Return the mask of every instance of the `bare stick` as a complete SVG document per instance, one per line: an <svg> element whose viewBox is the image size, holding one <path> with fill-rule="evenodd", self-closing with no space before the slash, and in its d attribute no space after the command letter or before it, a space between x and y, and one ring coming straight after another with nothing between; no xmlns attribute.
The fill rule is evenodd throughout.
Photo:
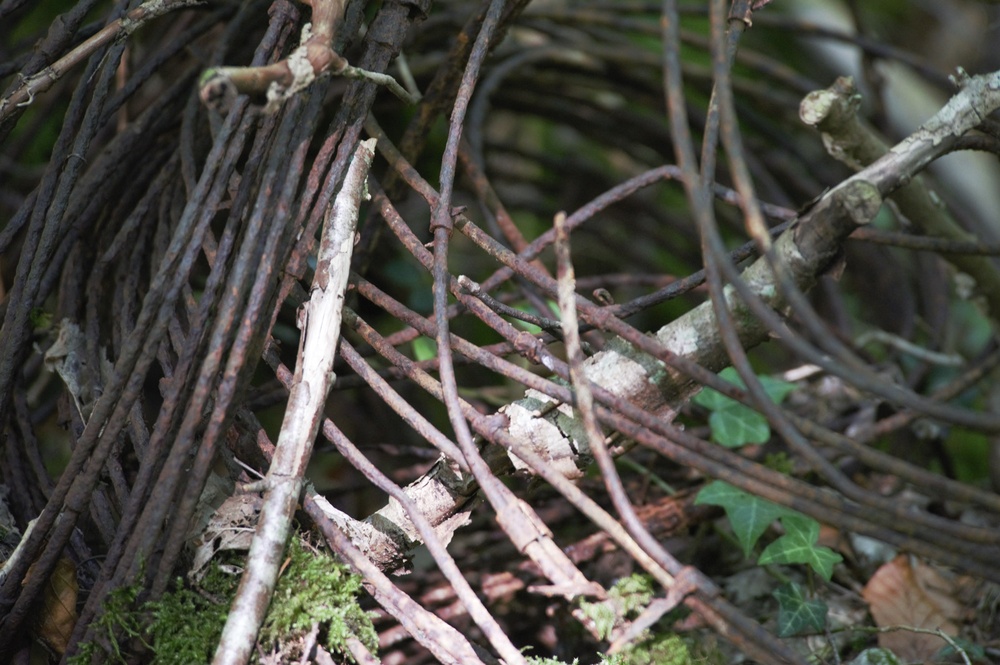
<svg viewBox="0 0 1000 665"><path fill-rule="evenodd" d="M285 59L269 65L257 67L212 67L202 74L199 85L201 99L207 105L220 111L227 111L238 94L267 95L267 111L274 111L285 100L307 87L321 76L331 74L357 79L366 79L386 87L395 95L409 104L414 104L420 99L407 92L392 76L351 66L332 46L336 29L342 21L346 5L346 0L310 0L313 21L304 25L299 47Z"/></svg>
<svg viewBox="0 0 1000 665"><path fill-rule="evenodd" d="M126 37L147 22L171 11L202 4L204 0L151 0L130 11L122 18L112 22L57 61L31 76L21 78L20 85L6 97L0 100L0 122L4 121L19 107L30 105L34 100L35 96L49 89L63 75L92 54L99 48L112 40Z"/></svg>
<svg viewBox="0 0 1000 665"><path fill-rule="evenodd" d="M295 509L303 489L303 477L319 427L327 395L334 378L333 367L360 203L366 192L366 177L374 154L375 138L359 144L340 193L325 221L310 299L299 312L299 326L302 331L295 376L273 460L267 476L267 489L259 522L248 557L246 567L213 661L214 665L244 665L249 659L273 592Z"/></svg>

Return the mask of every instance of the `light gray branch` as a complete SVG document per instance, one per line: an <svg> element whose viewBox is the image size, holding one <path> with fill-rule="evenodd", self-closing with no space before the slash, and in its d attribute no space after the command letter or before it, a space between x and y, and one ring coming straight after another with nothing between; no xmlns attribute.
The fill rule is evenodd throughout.
<svg viewBox="0 0 1000 665"><path fill-rule="evenodd" d="M341 190L325 220L310 299L299 312L299 326L302 330L295 377L268 477L263 507L242 578L213 661L213 665L244 665L248 661L273 593L295 509L303 489L303 477L319 427L327 395L334 379L333 369L360 203L366 192L366 178L374 153L375 139L369 139L358 146Z"/></svg>

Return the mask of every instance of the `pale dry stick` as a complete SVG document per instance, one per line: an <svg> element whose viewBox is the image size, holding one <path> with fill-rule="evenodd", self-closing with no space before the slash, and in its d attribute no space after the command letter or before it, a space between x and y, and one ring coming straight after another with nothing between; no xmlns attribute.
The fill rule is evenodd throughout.
<svg viewBox="0 0 1000 665"><path fill-rule="evenodd" d="M335 508L311 486L307 484L302 503L304 509L324 536L332 550L363 579L368 593L387 613L398 621L401 628L445 665L495 665L495 661L475 649L464 636L435 614L422 607L401 590L372 562L367 542L359 539L351 527L359 523ZM243 494L262 490L267 480L255 470L243 465L248 473L258 476L261 480L239 486L237 491ZM283 365L278 365L276 373L282 382L291 385L292 372ZM322 426L335 428L327 418ZM316 663L334 662L321 660L318 652ZM341 345L341 353L347 347Z"/></svg>
<svg viewBox="0 0 1000 665"><path fill-rule="evenodd" d="M363 79L385 87L399 99L412 106L419 102L420 98L409 93L391 75L367 70L350 65L337 54L333 64L314 64L307 55L310 51L305 42L286 60L260 67L241 67L233 66L210 68L201 74L199 95L205 104L220 111L226 111L239 94L268 95L267 111L273 111L284 101L323 76L334 75L352 79ZM288 63L297 63L294 68Z"/></svg>
<svg viewBox="0 0 1000 665"><path fill-rule="evenodd" d="M719 591L715 584L695 567L681 565L643 526L631 503L617 470L596 415L593 394L585 369L576 308L575 279L565 214L561 212L555 216L558 297L570 376L576 405L590 449L600 469L609 495L628 533L639 547L664 571L663 578L658 580L666 591L666 597L660 599L643 617L651 625L663 614L677 607L690 595L695 594L705 601L718 595ZM751 656L768 663L797 663L803 661L769 634L744 631L740 621L736 621L723 602L713 602L700 612L707 623ZM635 627L619 630L608 653L617 653L641 632L641 627Z"/></svg>
<svg viewBox="0 0 1000 665"><path fill-rule="evenodd" d="M584 359L576 307L575 272L573 267L565 212L558 212L554 219L558 288L558 303L570 374L577 408L591 449L598 458L610 459L602 430L595 414L593 395L583 369ZM669 611L681 603L691 588L682 589L677 579L664 570L664 576L671 579L667 586L668 596L661 604ZM621 630L615 629L615 642L609 654L616 653L621 650ZM602 472L606 472L606 467L602 465ZM611 480L605 475L605 483ZM606 603L607 607L613 609L610 603Z"/></svg>
<svg viewBox="0 0 1000 665"><path fill-rule="evenodd" d="M358 145L341 190L325 220L310 300L299 312L299 326L302 331L295 376L273 460L267 475L267 487L259 522L247 560L247 566L238 589L213 661L213 665L244 665L249 659L273 592L295 509L303 489L303 477L321 420L326 397L334 379L333 367L360 203L365 193L366 176L374 154L375 139L370 139Z"/></svg>
<svg viewBox="0 0 1000 665"><path fill-rule="evenodd" d="M171 11L204 4L204 0L151 0L130 11L123 17L110 23L57 61L31 76L21 78L20 85L7 96L0 100L0 124L14 114L16 108L23 107L31 104L37 95L49 89L58 79L101 47L113 40L127 37L142 25Z"/></svg>
<svg viewBox="0 0 1000 665"><path fill-rule="evenodd" d="M346 78L359 79L363 79L385 87L394 95L402 101L412 106L416 105L421 99L419 93L411 92L406 89L390 75L382 73L367 70L352 66L348 64L345 68L337 73L337 74Z"/></svg>
<svg viewBox="0 0 1000 665"><path fill-rule="evenodd" d="M344 515L320 495L312 493L305 499L304 508L317 525L332 548L365 580L368 591L379 605L399 622L402 627L419 643L430 651L438 661L447 665L484 665L479 655L464 636L434 613L427 610L395 586L388 576L377 567L342 528L335 517Z"/></svg>
<svg viewBox="0 0 1000 665"><path fill-rule="evenodd" d="M949 354L933 351L913 343L899 336L880 329L873 329L863 333L854 340L854 344L858 349L863 348L872 342L881 343L926 362L947 367L962 367L966 360L960 355L955 353Z"/></svg>
<svg viewBox="0 0 1000 665"><path fill-rule="evenodd" d="M346 641L348 649L355 662L359 665L381 665L381 661L369 651L361 641L355 637L349 637ZM305 661L305 656L303 656L303 664Z"/></svg>

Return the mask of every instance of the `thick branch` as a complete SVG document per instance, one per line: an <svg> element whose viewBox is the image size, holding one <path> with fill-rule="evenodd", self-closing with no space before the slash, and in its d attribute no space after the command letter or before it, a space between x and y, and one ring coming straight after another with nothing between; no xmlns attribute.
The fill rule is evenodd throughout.
<svg viewBox="0 0 1000 665"><path fill-rule="evenodd" d="M861 99L851 78L841 76L830 88L810 93L801 103L800 114L803 121L821 131L824 144L831 155L858 170L884 156L890 149L874 131L862 123L857 114ZM957 241L972 241L975 237L963 229L950 215L922 177L917 175L897 189L892 197L905 217L920 231L940 238ZM960 271L970 276L975 284L974 291L980 304L996 326L1000 319L1000 273L988 257L944 253L943 257ZM955 140L961 134L952 134Z"/></svg>

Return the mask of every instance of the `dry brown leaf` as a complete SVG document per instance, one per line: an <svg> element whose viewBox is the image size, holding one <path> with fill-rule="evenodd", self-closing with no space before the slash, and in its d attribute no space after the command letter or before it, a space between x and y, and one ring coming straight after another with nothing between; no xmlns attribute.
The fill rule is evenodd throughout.
<svg viewBox="0 0 1000 665"><path fill-rule="evenodd" d="M261 500L259 496L250 494L239 494L227 497L221 504L207 519L200 533L189 536L189 543L195 551L190 575L193 580L200 580L206 571L209 563L219 551L235 550L239 551L248 550L252 541L260 509Z"/></svg>
<svg viewBox="0 0 1000 665"><path fill-rule="evenodd" d="M922 564L906 555L900 555L879 568L862 591L862 595L869 605L870 611L878 627L902 626L941 631L951 636L957 635L958 627L955 621L960 615L960 606L954 598L954 587L946 577L929 565ZM878 634L879 646L893 651L902 661L929 661L947 642L935 635L906 631Z"/></svg>
<svg viewBox="0 0 1000 665"><path fill-rule="evenodd" d="M914 579L921 589L934 603L948 621L955 625L962 623L964 606L957 596L960 590L959 581L955 575L935 565L918 560L914 560L910 562L914 575Z"/></svg>
<svg viewBox="0 0 1000 665"><path fill-rule="evenodd" d="M36 610L32 624L34 634L50 648L61 656L65 651L73 629L78 617L77 608L78 585L75 566L65 555L57 563L46 588L41 606Z"/></svg>

